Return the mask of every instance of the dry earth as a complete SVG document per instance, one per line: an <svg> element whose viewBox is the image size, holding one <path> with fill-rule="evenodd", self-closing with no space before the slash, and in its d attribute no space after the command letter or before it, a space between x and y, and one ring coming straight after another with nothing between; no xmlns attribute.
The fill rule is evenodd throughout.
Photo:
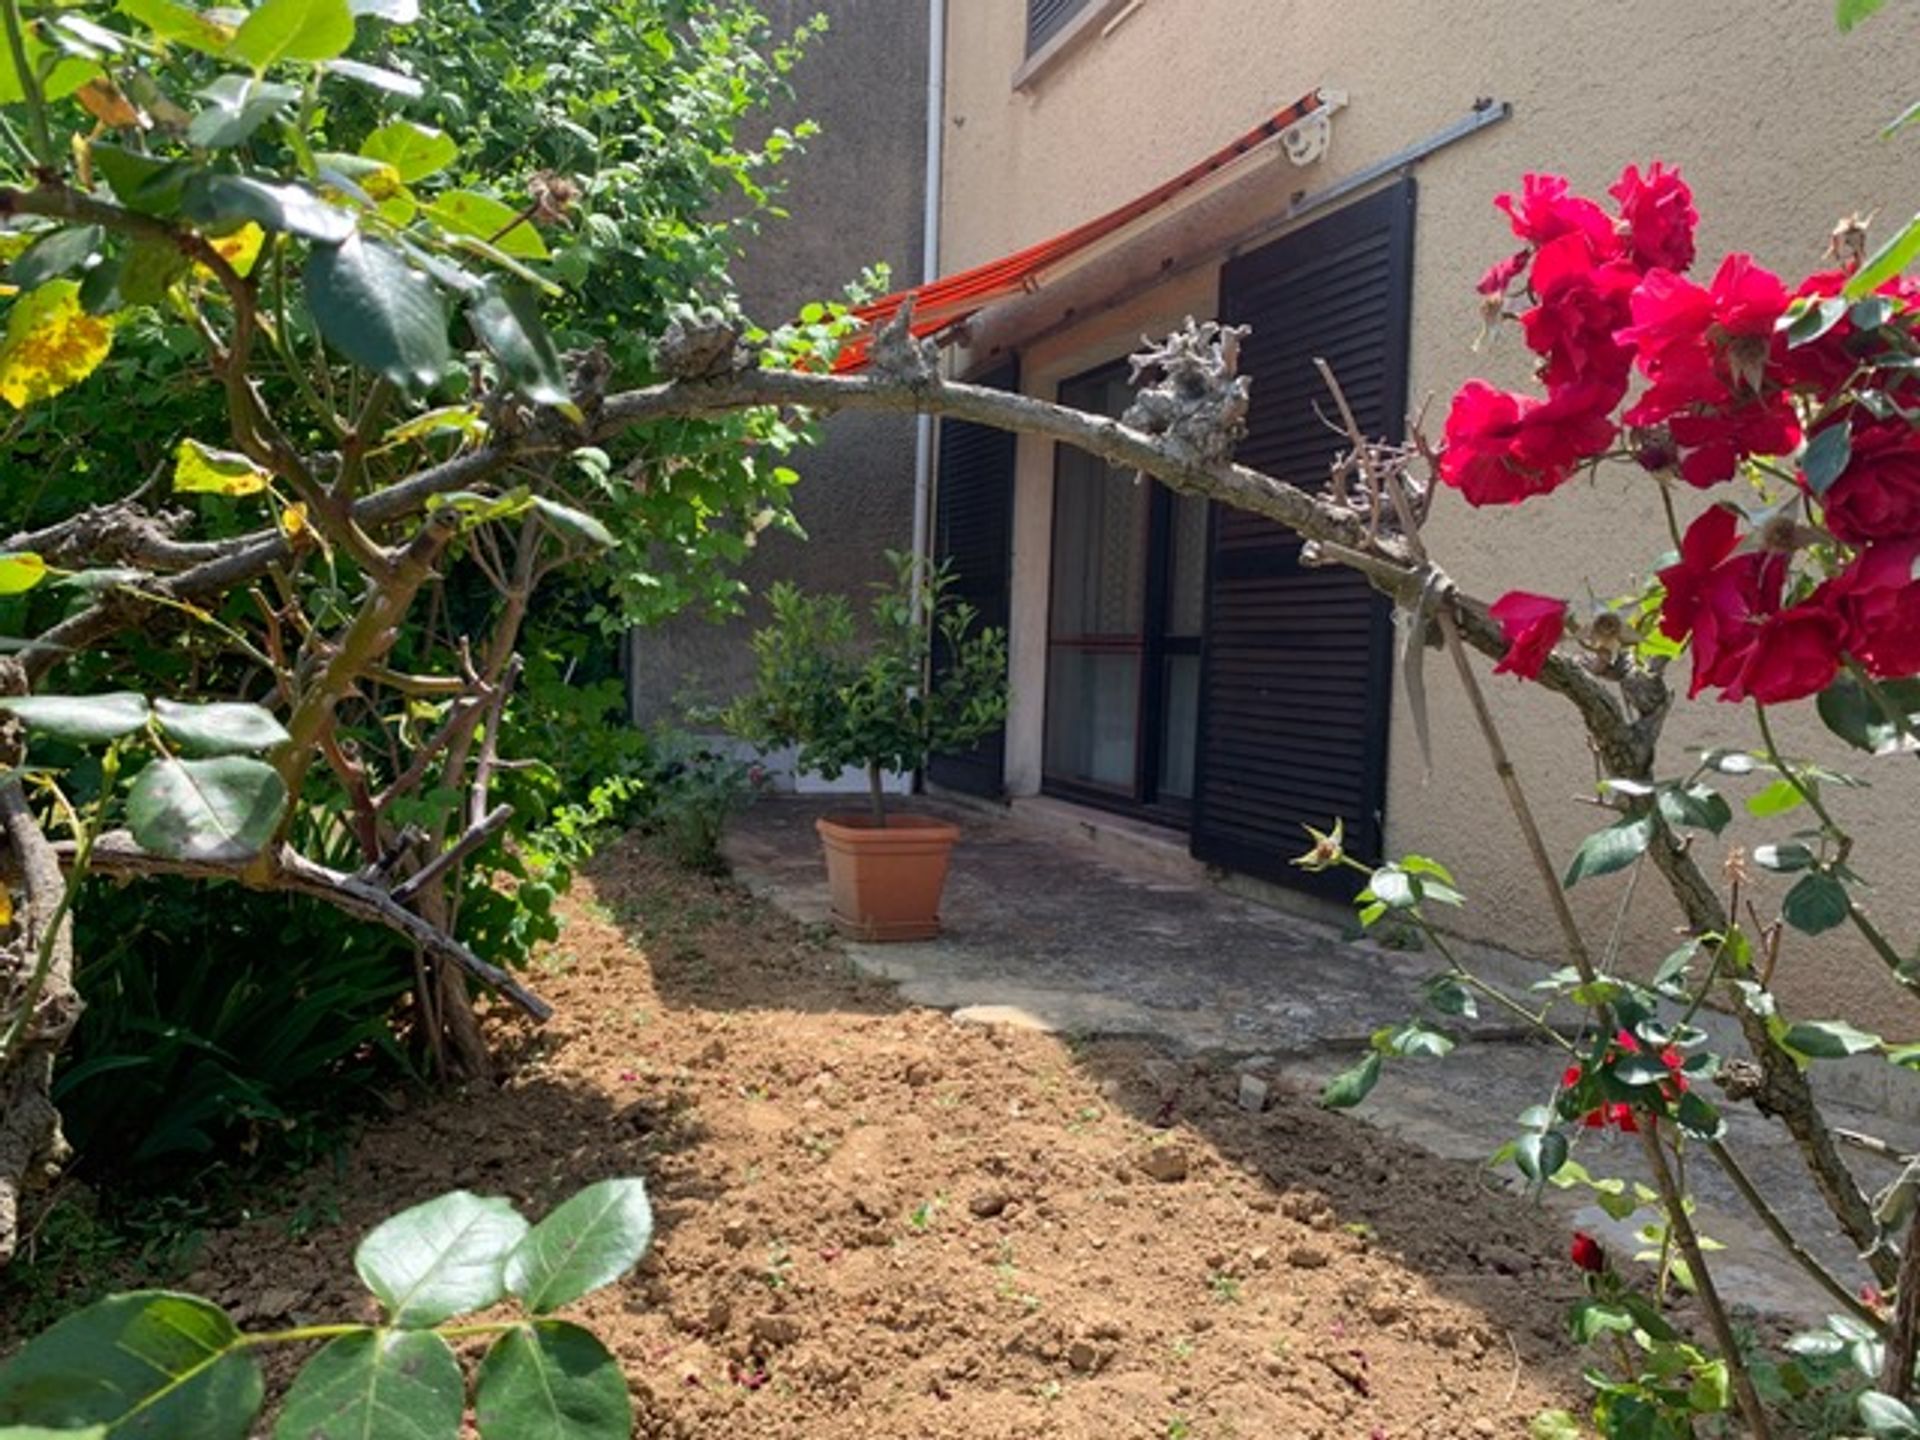
<svg viewBox="0 0 1920 1440"><path fill-rule="evenodd" d="M727 882L687 876L628 841L604 856L568 903L568 927L538 977L561 1017L537 1036L511 1032L512 1070L501 1089L423 1100L364 1134L339 1179L310 1175L287 1205L340 1220L293 1240L281 1215L215 1235L188 1283L265 1326L367 1313L349 1262L356 1236L387 1213L455 1186L507 1195L536 1215L586 1182L617 1173L644 1173L658 1208L658 1244L637 1275L578 1307L622 1359L646 1437L819 1437L1384 1440L1521 1435L1539 1408L1579 1402L1578 1364L1560 1320L1578 1285L1559 1230L1465 1168L1407 1152L1363 1125L1284 1092L1261 1114L1233 1104L1234 1076L1136 1044L1074 1045L1056 1037L958 1024L851 976L833 939L792 925Z"/></svg>

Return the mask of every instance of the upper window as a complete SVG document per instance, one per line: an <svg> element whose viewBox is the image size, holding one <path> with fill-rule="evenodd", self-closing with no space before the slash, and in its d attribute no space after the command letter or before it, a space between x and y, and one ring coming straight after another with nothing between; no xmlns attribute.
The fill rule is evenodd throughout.
<svg viewBox="0 0 1920 1440"><path fill-rule="evenodd" d="M1028 0L1027 37L1026 54L1032 55L1064 28L1068 21L1088 4L1090 0Z"/></svg>

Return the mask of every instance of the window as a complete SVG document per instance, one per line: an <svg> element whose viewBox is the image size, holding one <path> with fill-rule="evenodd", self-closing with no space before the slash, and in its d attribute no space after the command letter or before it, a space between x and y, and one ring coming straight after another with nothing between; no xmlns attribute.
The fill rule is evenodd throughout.
<svg viewBox="0 0 1920 1440"><path fill-rule="evenodd" d="M1088 4L1090 0L1028 0L1027 44L1026 49L1029 56L1033 55L1065 27L1068 21Z"/></svg>

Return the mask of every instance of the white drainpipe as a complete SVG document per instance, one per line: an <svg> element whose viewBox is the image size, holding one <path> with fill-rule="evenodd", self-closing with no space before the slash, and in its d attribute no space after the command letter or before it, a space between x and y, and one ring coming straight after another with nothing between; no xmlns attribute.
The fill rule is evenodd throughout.
<svg viewBox="0 0 1920 1440"><path fill-rule="evenodd" d="M920 282L924 283L937 277L939 262L940 201L943 175L944 126L944 81L947 11L946 0L928 0L929 32L925 144L926 154L923 190L923 239ZM913 597L913 617L919 619L919 584L931 546L931 510L934 460L932 416L921 414L916 420L912 536L915 589Z"/></svg>

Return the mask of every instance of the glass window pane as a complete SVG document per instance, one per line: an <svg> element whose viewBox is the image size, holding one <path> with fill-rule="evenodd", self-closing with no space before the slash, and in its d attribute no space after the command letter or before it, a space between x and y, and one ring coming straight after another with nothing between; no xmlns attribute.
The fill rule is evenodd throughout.
<svg viewBox="0 0 1920 1440"><path fill-rule="evenodd" d="M1198 655L1173 655L1164 660L1164 687L1158 789L1162 798L1190 800L1193 794L1199 699L1200 659Z"/></svg>
<svg viewBox="0 0 1920 1440"><path fill-rule="evenodd" d="M1088 651L1055 646L1050 651L1047 684L1045 771L1049 778L1131 792L1135 783L1135 770L1139 657L1133 653Z"/></svg>
<svg viewBox="0 0 1920 1440"><path fill-rule="evenodd" d="M1169 533L1166 539L1168 570L1165 634L1170 637L1199 638L1204 624L1205 586L1209 502L1202 496L1174 495L1169 508Z"/></svg>

